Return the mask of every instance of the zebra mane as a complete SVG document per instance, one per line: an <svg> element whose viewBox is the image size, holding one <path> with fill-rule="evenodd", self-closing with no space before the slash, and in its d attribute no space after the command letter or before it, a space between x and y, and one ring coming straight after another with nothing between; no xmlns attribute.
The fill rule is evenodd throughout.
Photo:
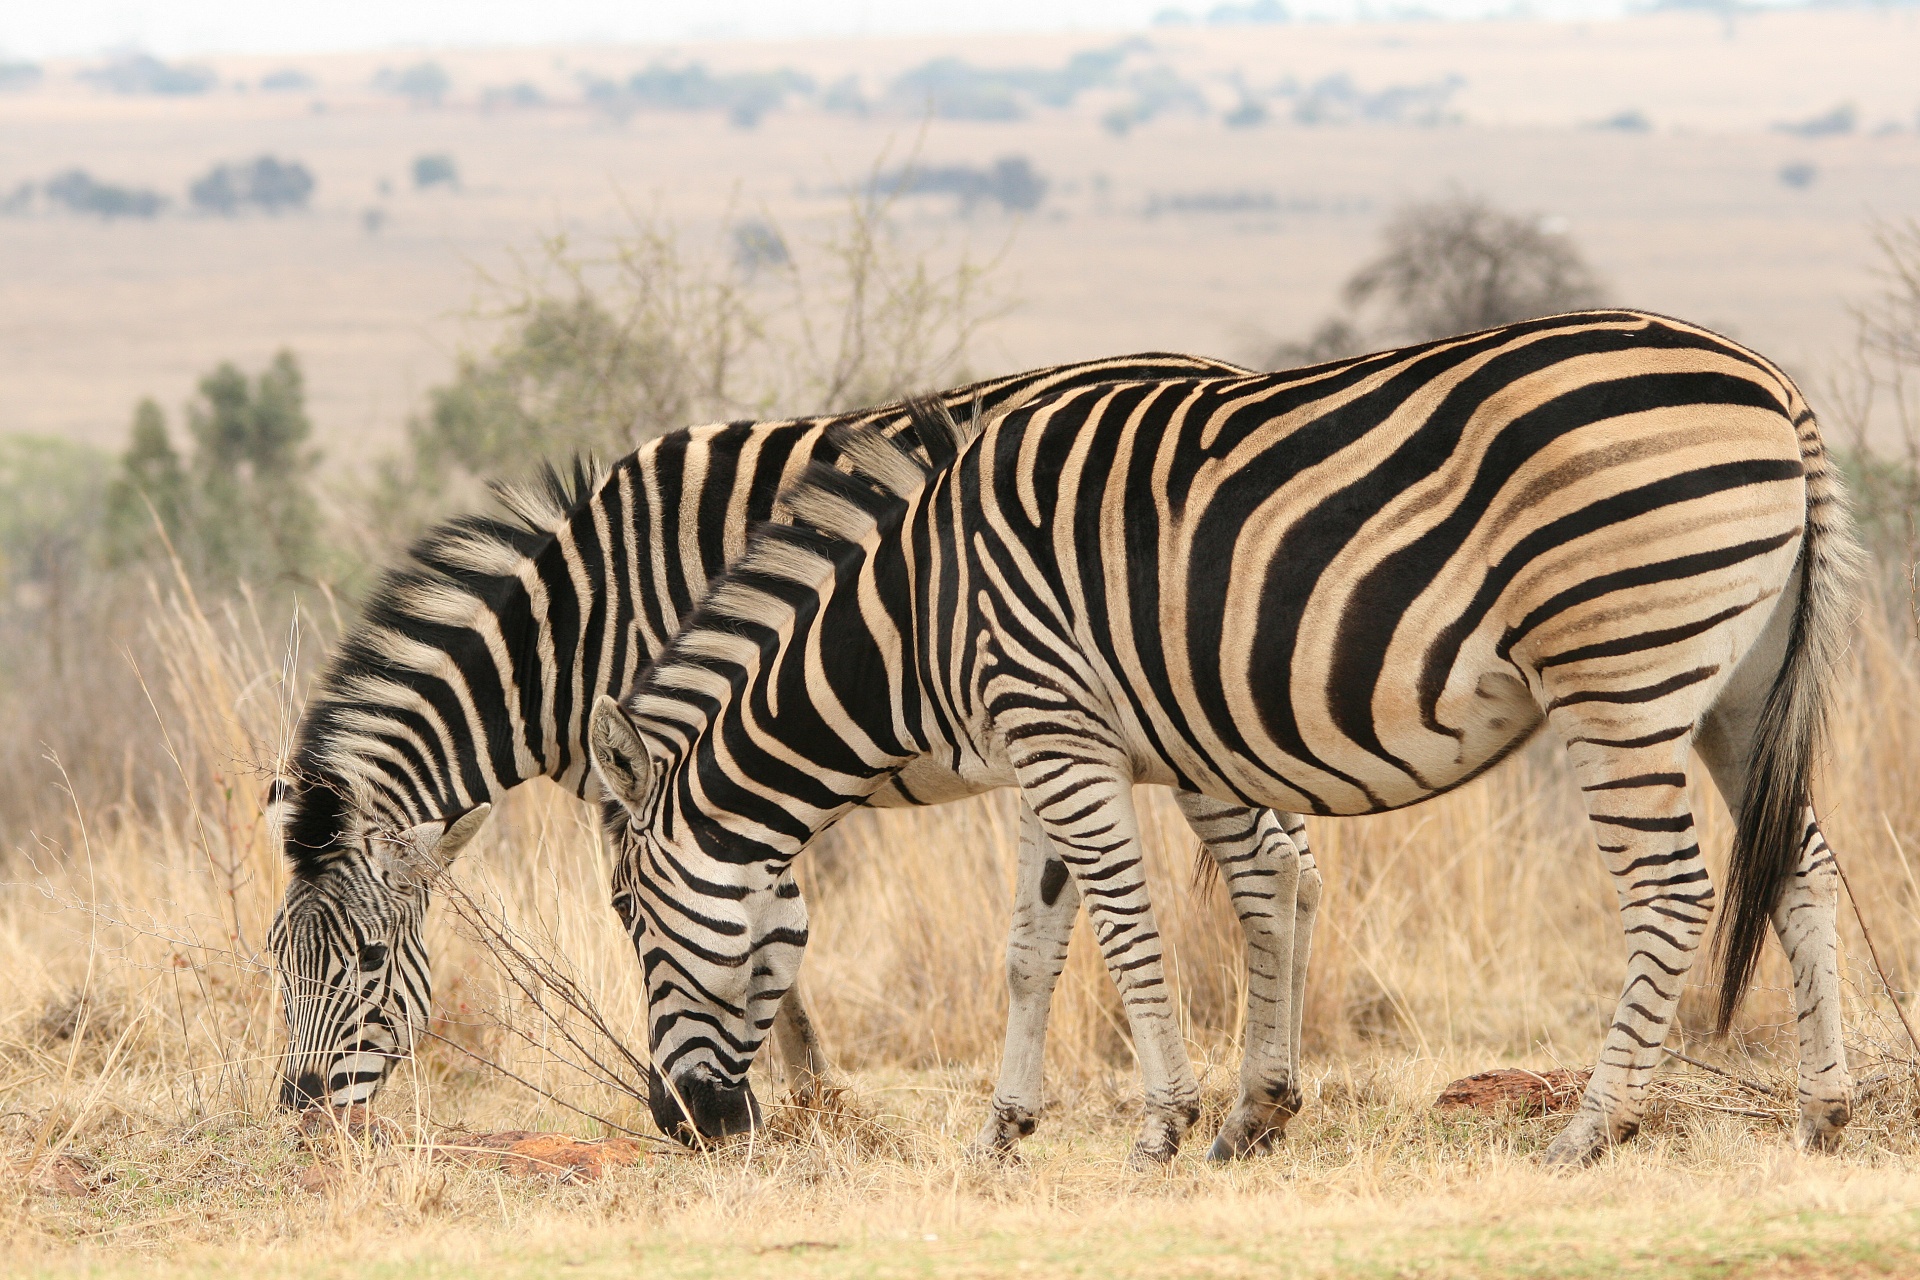
<svg viewBox="0 0 1920 1280"><path fill-rule="evenodd" d="M840 464L815 460L779 498L784 519L757 527L741 557L713 583L695 612L644 673L626 701L626 709L645 724L686 726L690 707L684 693L710 694L727 683L726 669L746 666L762 649L757 633L778 629L842 567L865 556L862 544L890 516L897 519L907 506L992 420L975 409L961 424L940 400L927 397L907 400L908 428L895 434L839 425L828 430L827 441Z"/></svg>
<svg viewBox="0 0 1920 1280"><path fill-rule="evenodd" d="M295 876L309 878L323 867L356 814L365 814L371 768L362 751L372 734L391 721L390 711L415 676L436 676L445 666L447 641L524 588L522 569L545 552L579 511L615 473L588 454L560 466L546 463L528 483L490 485L500 512L465 514L437 525L415 541L399 566L385 573L315 683L291 754L267 796Z"/></svg>

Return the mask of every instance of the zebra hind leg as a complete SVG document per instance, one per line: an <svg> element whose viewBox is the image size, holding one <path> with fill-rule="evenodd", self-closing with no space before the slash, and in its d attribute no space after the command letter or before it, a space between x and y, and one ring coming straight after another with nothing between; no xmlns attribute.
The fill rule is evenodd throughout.
<svg viewBox="0 0 1920 1280"><path fill-rule="evenodd" d="M1789 959L1793 980L1798 1042L1798 1101L1801 1114L1796 1137L1803 1150L1832 1151L1851 1116L1852 1086L1843 1036L1841 991L1838 965L1837 908L1839 881L1836 860L1809 808L1794 874L1787 882L1771 919L1775 933ZM1731 811L1737 815L1742 807L1761 692L1738 681L1704 721L1696 745Z"/></svg>
<svg viewBox="0 0 1920 1280"><path fill-rule="evenodd" d="M1022 804L1015 900L1006 952L1009 1000L1003 1060L989 1116L970 1149L977 1155L1010 1158L1019 1140L1034 1131L1043 1103L1044 1054L1051 999L1065 962L1080 900L1066 863L1055 856L1037 816Z"/></svg>
<svg viewBox="0 0 1920 1280"><path fill-rule="evenodd" d="M1210 1160L1223 1161L1263 1153L1284 1137L1285 1127L1302 1106L1292 1046L1295 933L1300 864L1298 851L1275 815L1182 792L1177 800L1189 823L1214 858L1243 929L1248 977L1239 1100L1207 1153Z"/></svg>
<svg viewBox="0 0 1920 1280"><path fill-rule="evenodd" d="M1558 710L1550 719L1566 741L1595 835L1615 887L1629 952L1625 982L1579 1113L1548 1148L1547 1163L1566 1166L1586 1164L1637 1132L1644 1089L1664 1055L1664 1044L1699 943L1712 912L1714 890L1695 835L1685 775L1691 735L1644 734L1645 719L1605 714L1609 703L1597 700Z"/></svg>

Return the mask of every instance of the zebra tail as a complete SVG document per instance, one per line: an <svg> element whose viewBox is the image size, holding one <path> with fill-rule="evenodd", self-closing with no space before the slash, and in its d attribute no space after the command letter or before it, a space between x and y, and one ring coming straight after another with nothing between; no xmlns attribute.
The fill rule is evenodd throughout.
<svg viewBox="0 0 1920 1280"><path fill-rule="evenodd" d="M1807 496L1805 534L1800 557L1801 576L1786 656L1763 705L1730 859L1726 908L1714 942L1720 977L1716 1034L1726 1034L1752 976L1776 906L1799 861L1811 799L1811 773L1824 729L1827 683L1845 652L1865 555L1855 534L1845 487L1826 450L1811 411L1790 383L1789 405L1799 436Z"/></svg>

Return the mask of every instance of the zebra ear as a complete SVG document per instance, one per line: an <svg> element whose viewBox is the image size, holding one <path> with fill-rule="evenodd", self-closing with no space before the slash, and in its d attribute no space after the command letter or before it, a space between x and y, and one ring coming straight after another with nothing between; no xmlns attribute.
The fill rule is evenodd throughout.
<svg viewBox="0 0 1920 1280"><path fill-rule="evenodd" d="M447 867L484 824L491 811L490 804L482 803L449 820L429 822L410 828L403 837L406 846L415 858L434 863L441 869Z"/></svg>
<svg viewBox="0 0 1920 1280"><path fill-rule="evenodd" d="M650 789L652 765L641 734L614 698L602 693L595 702L589 725L589 745L595 768L604 789L636 818L640 817Z"/></svg>

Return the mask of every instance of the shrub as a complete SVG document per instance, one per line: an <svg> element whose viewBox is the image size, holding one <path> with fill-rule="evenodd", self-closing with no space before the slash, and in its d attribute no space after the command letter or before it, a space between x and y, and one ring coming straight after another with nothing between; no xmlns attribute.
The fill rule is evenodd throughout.
<svg viewBox="0 0 1920 1280"><path fill-rule="evenodd" d="M440 104L451 87L451 80L447 72L436 62L424 61L398 70L383 68L374 77L374 88L410 99L416 106L431 106Z"/></svg>
<svg viewBox="0 0 1920 1280"><path fill-rule="evenodd" d="M263 91L274 92L302 92L309 91L317 87L317 82L309 73L296 68L281 68L263 75L259 82L259 86Z"/></svg>
<svg viewBox="0 0 1920 1280"><path fill-rule="evenodd" d="M9 91L20 91L37 87L43 79L42 69L35 63L21 61L0 61L0 92Z"/></svg>
<svg viewBox="0 0 1920 1280"><path fill-rule="evenodd" d="M444 186L458 191L460 184L457 167L452 157L443 153L419 155L412 163L412 175L414 186L422 190L437 186Z"/></svg>
<svg viewBox="0 0 1920 1280"><path fill-rule="evenodd" d="M146 54L130 54L100 67L84 70L79 73L81 79L107 91L127 95L185 96L205 93L216 85L218 77L212 69L203 65L183 63L170 64Z"/></svg>
<svg viewBox="0 0 1920 1280"><path fill-rule="evenodd" d="M906 167L880 176L877 180L884 192L904 194L943 194L956 196L963 211L970 213L982 201L993 201L1009 212L1026 212L1040 207L1049 184L1023 155L1002 156L986 169L962 165L935 167Z"/></svg>
<svg viewBox="0 0 1920 1280"><path fill-rule="evenodd" d="M753 128L768 111L782 107L791 94L813 92L814 81L803 72L784 67L771 70L716 74L699 62L677 66L657 61L621 82L594 77L584 81L587 102L621 119L639 111L723 112L736 127Z"/></svg>
<svg viewBox="0 0 1920 1280"><path fill-rule="evenodd" d="M44 184L42 190L48 200L73 212L96 215L104 219L126 217L153 218L166 206L167 198L152 189L121 186L98 182L86 171L75 168L56 175Z"/></svg>
<svg viewBox="0 0 1920 1280"><path fill-rule="evenodd" d="M194 207L205 212L234 216L249 206L270 213L306 208L315 185L311 172L302 164L263 155L246 164L217 164L189 187L189 197Z"/></svg>

